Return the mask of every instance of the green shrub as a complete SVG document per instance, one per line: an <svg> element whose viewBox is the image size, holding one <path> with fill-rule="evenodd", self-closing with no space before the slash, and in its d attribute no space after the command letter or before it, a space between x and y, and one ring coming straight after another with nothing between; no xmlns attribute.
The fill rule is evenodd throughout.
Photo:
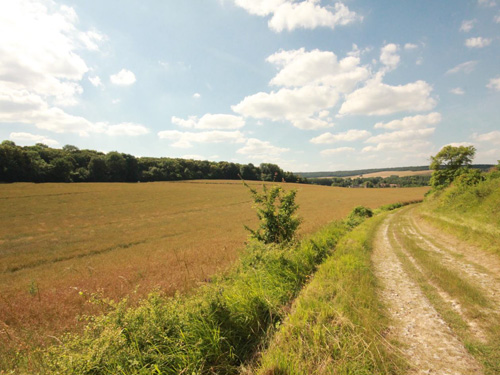
<svg viewBox="0 0 500 375"><path fill-rule="evenodd" d="M362 206L357 206L352 210L348 216L347 220L347 224L352 227L354 227L362 223L365 219L373 216L373 211L369 208Z"/></svg>
<svg viewBox="0 0 500 375"><path fill-rule="evenodd" d="M274 185L268 189L264 184L261 194L247 184L244 183L249 189L253 197L259 220L259 227L256 231L244 226L251 233L251 237L266 244L273 243L279 244L290 242L294 237L296 232L302 220L296 216L295 213L299 206L295 202L296 190L284 191L280 186Z"/></svg>

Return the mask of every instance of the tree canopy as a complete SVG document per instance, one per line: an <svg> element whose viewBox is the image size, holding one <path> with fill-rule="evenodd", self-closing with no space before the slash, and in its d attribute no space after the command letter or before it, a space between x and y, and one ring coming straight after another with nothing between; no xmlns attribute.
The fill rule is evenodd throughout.
<svg viewBox="0 0 500 375"><path fill-rule="evenodd" d="M451 184L455 178L467 172L476 152L475 146L453 146L449 145L442 148L435 156L431 156L431 162L430 167L433 171L431 179L431 186L434 188L438 188L447 186Z"/></svg>
<svg viewBox="0 0 500 375"><path fill-rule="evenodd" d="M80 150L77 146L66 145L61 149L51 148L43 144L22 147L9 140L0 143L0 182L108 182L167 181L193 179L240 179L253 180L297 182L307 182L307 180L289 172L284 172L278 165L265 163L258 167L251 164L241 164L224 161L218 162L164 157L160 158L144 157L137 158L132 155L113 151L106 154L93 150Z"/></svg>

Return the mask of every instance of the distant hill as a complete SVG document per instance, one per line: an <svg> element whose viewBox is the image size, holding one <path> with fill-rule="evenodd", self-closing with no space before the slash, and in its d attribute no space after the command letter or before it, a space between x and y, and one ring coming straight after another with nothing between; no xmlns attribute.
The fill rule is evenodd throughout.
<svg viewBox="0 0 500 375"><path fill-rule="evenodd" d="M388 174L391 175L406 176L410 174L409 172L421 172L416 174L426 174L422 171L430 171L428 166L409 166L407 167L383 168L340 171L301 172L296 172L295 174L301 177L310 178L341 177L357 177L361 175L365 177L376 177L374 176L366 176L368 175L377 173L379 176ZM471 167L482 170L487 170L494 166L493 164L475 164Z"/></svg>

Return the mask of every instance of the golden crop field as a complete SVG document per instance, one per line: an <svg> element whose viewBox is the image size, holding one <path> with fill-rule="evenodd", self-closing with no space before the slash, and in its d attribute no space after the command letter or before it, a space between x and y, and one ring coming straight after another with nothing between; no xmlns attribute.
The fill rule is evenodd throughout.
<svg viewBox="0 0 500 375"><path fill-rule="evenodd" d="M128 297L133 302L157 287L168 294L185 291L210 278L215 272L226 269L233 263L248 236L243 226L256 227L257 221L249 192L239 181L184 181L186 182L67 184L0 184L0 341L10 347L52 340L52 336L77 326L77 315L104 312L106 304L90 304L86 301L91 293L99 292L102 296L117 299ZM299 214L303 219L300 234L314 232L329 221L345 217L354 206L363 205L374 208L385 204L422 198L428 188L384 189L348 189L308 185L286 184L286 189L298 189L297 201L300 205Z"/></svg>
<svg viewBox="0 0 500 375"><path fill-rule="evenodd" d="M413 176L426 175L430 176L432 174L432 170L413 171L409 170L407 171L384 171L365 174L361 175L357 175L345 177L346 178L359 178L357 177L370 178L377 177L386 178L394 175L400 177Z"/></svg>

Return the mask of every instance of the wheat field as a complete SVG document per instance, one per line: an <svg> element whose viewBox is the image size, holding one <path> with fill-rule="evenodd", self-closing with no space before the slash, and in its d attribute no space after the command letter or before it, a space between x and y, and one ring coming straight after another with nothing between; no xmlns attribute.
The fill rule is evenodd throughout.
<svg viewBox="0 0 500 375"><path fill-rule="evenodd" d="M6 348L49 342L61 332L78 328L78 316L105 312L106 303L91 304L87 302L92 294L116 300L126 297L133 303L154 289L159 289L168 294L188 291L200 283L208 281L213 274L228 268L238 257L238 250L243 248L248 235L243 226L256 227L257 221L249 191L238 181L199 181L142 183L50 184L0 184L0 341L7 343ZM384 189L348 189L309 185L285 184L285 189L298 189L297 200L300 205L299 214L303 220L300 235L312 233L330 221L345 217L354 206L363 205L373 208L393 202L421 199L428 188Z"/></svg>

